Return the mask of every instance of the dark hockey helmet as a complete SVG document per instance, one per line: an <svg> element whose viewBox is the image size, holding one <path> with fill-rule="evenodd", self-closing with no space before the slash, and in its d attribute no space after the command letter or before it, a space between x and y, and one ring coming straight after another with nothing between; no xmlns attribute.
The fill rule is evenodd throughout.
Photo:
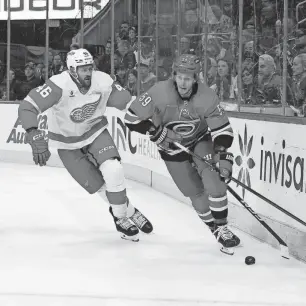
<svg viewBox="0 0 306 306"><path fill-rule="evenodd" d="M174 62L173 67L173 73L175 74L178 72L184 73L188 73L196 75L200 72L200 62L199 58L195 55L189 54L183 54Z"/></svg>

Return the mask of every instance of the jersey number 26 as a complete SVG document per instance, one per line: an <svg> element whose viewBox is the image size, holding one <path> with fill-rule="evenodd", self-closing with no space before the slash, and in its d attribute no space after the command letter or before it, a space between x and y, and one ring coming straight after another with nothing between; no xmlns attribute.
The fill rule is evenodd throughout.
<svg viewBox="0 0 306 306"><path fill-rule="evenodd" d="M46 85L45 83L44 85L37 88L36 91L44 98L46 98L52 91L51 87Z"/></svg>

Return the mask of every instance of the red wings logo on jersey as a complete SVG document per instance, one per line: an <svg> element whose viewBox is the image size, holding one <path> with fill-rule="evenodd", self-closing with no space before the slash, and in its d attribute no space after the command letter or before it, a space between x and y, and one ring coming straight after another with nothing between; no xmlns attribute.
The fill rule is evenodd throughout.
<svg viewBox="0 0 306 306"><path fill-rule="evenodd" d="M96 101L95 102L86 104L81 107L77 108L73 110L72 111L70 115L71 120L76 123L81 123L88 119L92 117L96 110L100 101L100 99Z"/></svg>

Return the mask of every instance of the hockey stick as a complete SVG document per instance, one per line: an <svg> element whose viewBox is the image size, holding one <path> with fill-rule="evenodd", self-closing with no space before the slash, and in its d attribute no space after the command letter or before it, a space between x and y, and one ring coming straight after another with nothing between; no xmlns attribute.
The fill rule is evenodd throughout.
<svg viewBox="0 0 306 306"><path fill-rule="evenodd" d="M231 194L248 210L262 225L278 242L280 244L280 248L281 256L286 259L290 259L288 247L284 240L280 238L270 226L248 205L230 186L227 186L228 189Z"/></svg>
<svg viewBox="0 0 306 306"><path fill-rule="evenodd" d="M269 204L282 212L293 219L305 226L306 226L306 222L302 220L285 209L281 207L271 200L267 198L241 182L237 179L231 176L231 180L239 185L245 189L258 197ZM199 156L190 150L179 143L175 143L175 145L187 153L198 159L199 159L208 165L216 171L218 171L216 167L203 158Z"/></svg>
<svg viewBox="0 0 306 306"><path fill-rule="evenodd" d="M281 239L265 221L246 203L230 186L226 186L231 194L257 219L269 232L279 243L280 245L281 256L286 259L289 259L289 252L287 244ZM180 144L176 142L175 141L175 145L187 153L196 158L210 165L210 167L217 171L218 171L218 169L209 163L203 158L199 156L187 148Z"/></svg>
<svg viewBox="0 0 306 306"><path fill-rule="evenodd" d="M306 226L306 222L302 220L288 211L278 205L271 200L265 197L254 190L248 186L241 182L237 179L233 177L232 176L232 181L236 183L245 189L258 197L264 201L268 203L272 206L279 210L293 219L305 226Z"/></svg>

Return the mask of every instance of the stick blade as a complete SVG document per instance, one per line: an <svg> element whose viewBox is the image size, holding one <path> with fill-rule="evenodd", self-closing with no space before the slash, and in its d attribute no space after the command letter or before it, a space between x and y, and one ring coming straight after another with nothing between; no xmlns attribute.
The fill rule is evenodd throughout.
<svg viewBox="0 0 306 306"><path fill-rule="evenodd" d="M280 249L281 255L282 257L289 260L290 258L288 246L282 245L280 245Z"/></svg>

